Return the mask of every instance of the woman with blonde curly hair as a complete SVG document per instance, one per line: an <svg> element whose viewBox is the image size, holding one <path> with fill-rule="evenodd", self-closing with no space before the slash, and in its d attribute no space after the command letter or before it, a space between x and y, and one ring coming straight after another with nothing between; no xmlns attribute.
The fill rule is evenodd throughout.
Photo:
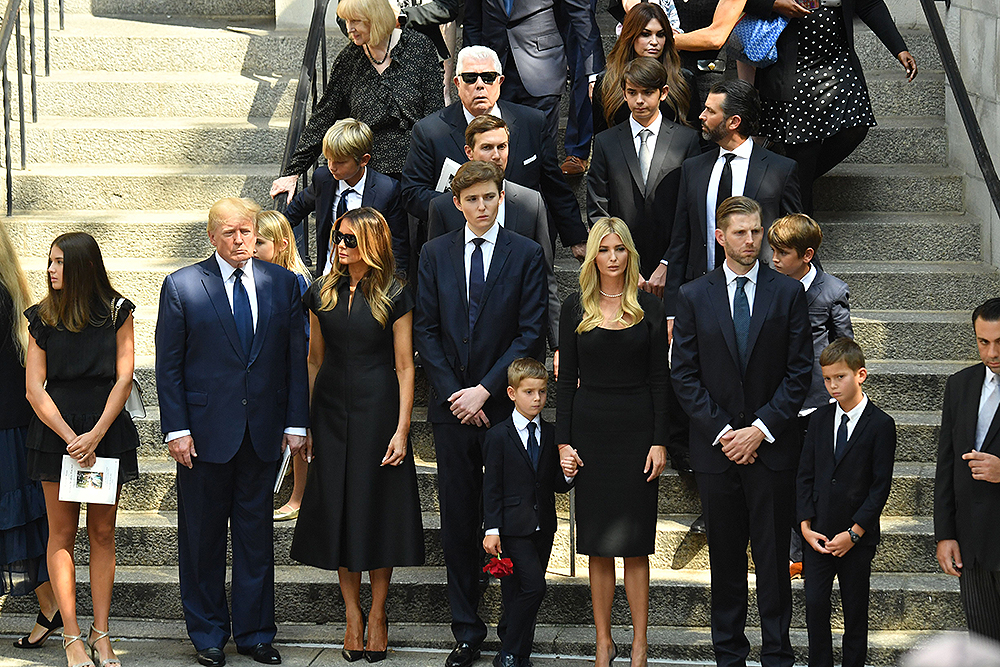
<svg viewBox="0 0 1000 667"><path fill-rule="evenodd" d="M620 218L604 217L592 226L579 278L580 290L564 301L560 323L560 362L556 431L562 460L577 463L576 484L577 551L590 557L589 567L593 612L597 632L595 667L607 667L619 653L611 634L611 612L615 589L614 557L624 557L626 591L634 630L631 648L631 667L646 666L649 576L648 555L654 552L657 511L658 477L665 467L668 425L666 384L669 380L664 308L660 299L639 289L639 257L626 224Z"/></svg>
<svg viewBox="0 0 1000 667"><path fill-rule="evenodd" d="M292 558L312 566L337 570L347 613L343 657L350 663L364 657L369 663L385 659L389 632L385 604L393 567L422 565L424 560L423 534L414 460L408 446L415 376L412 340L413 293L396 277L389 227L381 213L364 206L345 213L336 223L331 237L334 250L332 271L313 283L303 300L310 311L309 376L312 428L305 449L311 463L291 550ZM360 606L361 571L368 571L373 595L366 642L364 636L366 617Z"/></svg>

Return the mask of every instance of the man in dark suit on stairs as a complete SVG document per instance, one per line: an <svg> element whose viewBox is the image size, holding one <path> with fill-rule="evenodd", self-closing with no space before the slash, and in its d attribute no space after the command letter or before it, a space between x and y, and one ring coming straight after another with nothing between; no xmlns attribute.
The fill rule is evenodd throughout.
<svg viewBox="0 0 1000 667"><path fill-rule="evenodd" d="M972 316L981 363L960 371L949 378L945 388L937 462L934 515L937 558L943 571L959 577L961 598L970 631L1000 641L1000 533L997 529L997 517L1000 512L1000 365L1000 298L992 298L975 309Z"/></svg>

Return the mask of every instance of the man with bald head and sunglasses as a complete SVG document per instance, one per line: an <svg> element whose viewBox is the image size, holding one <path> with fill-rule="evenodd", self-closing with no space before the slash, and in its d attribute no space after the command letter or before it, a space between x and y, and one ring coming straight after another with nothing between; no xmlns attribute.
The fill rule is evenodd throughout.
<svg viewBox="0 0 1000 667"><path fill-rule="evenodd" d="M507 180L540 192L549 211L550 235L554 240L557 232L564 246L571 247L575 257L581 260L585 252L587 234L576 197L565 181L558 162L554 135L545 133L546 119L542 111L499 99L504 78L499 58L493 50L482 46L464 47L457 56L455 84L461 100L415 123L412 131L410 149L403 170L401 184L403 205L408 213L420 222L421 230L411 229L411 246L416 253L424 238L430 201L448 189L451 177L468 159L465 152L465 130L473 118L488 113L503 119L510 130L509 158L505 176Z"/></svg>

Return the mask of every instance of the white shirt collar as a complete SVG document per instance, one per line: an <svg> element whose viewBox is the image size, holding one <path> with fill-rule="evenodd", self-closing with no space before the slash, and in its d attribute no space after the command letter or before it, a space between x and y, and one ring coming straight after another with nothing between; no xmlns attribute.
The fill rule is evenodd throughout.
<svg viewBox="0 0 1000 667"><path fill-rule="evenodd" d="M809 290L818 272L815 266L810 264L810 269L800 280L803 286L805 291Z"/></svg>
<svg viewBox="0 0 1000 667"><path fill-rule="evenodd" d="M652 133L651 138L655 140L662 125L662 113L658 113L656 118L647 128L639 123L630 114L629 121L633 139L637 138L639 134L643 129L649 129Z"/></svg>
<svg viewBox="0 0 1000 667"><path fill-rule="evenodd" d="M353 186L348 185L346 181L338 181L338 195L343 196L343 193L349 188L355 191L358 195L363 197L368 171L368 167L366 166L362 175L358 182Z"/></svg>
<svg viewBox="0 0 1000 667"><path fill-rule="evenodd" d="M216 252L215 257L218 263L223 280L225 282L229 281L232 277L236 270L236 268L231 265L226 261ZM252 264L253 262L252 257L245 262L245 264L241 267L244 274L252 278L253 272Z"/></svg>
<svg viewBox="0 0 1000 667"><path fill-rule="evenodd" d="M992 371L989 367L985 367L985 374L983 386L983 390L986 390L994 380L994 379L998 382L1000 382L1000 377Z"/></svg>
<svg viewBox="0 0 1000 667"><path fill-rule="evenodd" d="M499 102L497 102L492 109L491 109L485 113L500 119L502 119L501 109L500 108ZM462 108L467 124L471 123L474 117L463 104Z"/></svg>
<svg viewBox="0 0 1000 667"><path fill-rule="evenodd" d="M748 278L750 282L756 285L760 264L759 260L757 260L752 268L744 275ZM738 278L739 274L733 272L725 261L722 265L725 273L727 286Z"/></svg>
<svg viewBox="0 0 1000 667"><path fill-rule="evenodd" d="M480 237L488 243L495 245L497 240L500 226L494 222L490 229ZM464 228L465 236L464 236L466 244L470 243L477 237L466 223Z"/></svg>
<svg viewBox="0 0 1000 667"><path fill-rule="evenodd" d="M728 153L733 153L739 158L749 159L751 156L753 148L753 143L752 138L747 138L744 142L731 151L720 148L719 158Z"/></svg>
<svg viewBox="0 0 1000 667"><path fill-rule="evenodd" d="M522 431L526 430L529 423L535 423L540 431L540 416L537 416L533 419L529 420L515 408L512 414L512 420L515 427L518 431Z"/></svg>
<svg viewBox="0 0 1000 667"><path fill-rule="evenodd" d="M835 412L835 427L838 427L842 419L842 415L847 414L850 426L856 425L858 420L866 407L868 403L868 396L863 392L861 401L853 408L849 411L845 412L837 401Z"/></svg>

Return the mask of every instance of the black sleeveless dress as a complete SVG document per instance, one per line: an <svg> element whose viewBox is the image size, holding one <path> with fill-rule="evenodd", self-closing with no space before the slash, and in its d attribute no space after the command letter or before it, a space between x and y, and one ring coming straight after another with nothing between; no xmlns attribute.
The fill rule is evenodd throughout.
<svg viewBox="0 0 1000 667"><path fill-rule="evenodd" d="M330 571L342 566L353 572L392 567L423 565L424 559L423 529L412 448L399 466L380 465L399 420L399 387L395 369L393 323L414 308L413 294L406 286L394 296L386 327L382 327L372 314L361 290L357 289L350 309L348 280L341 281L337 306L331 311L320 311L320 289L325 280L315 280L302 301L318 318L325 346L324 361L316 377L311 400L310 415L314 452L291 548L292 559Z"/></svg>
<svg viewBox="0 0 1000 667"><path fill-rule="evenodd" d="M53 327L44 323L38 313L38 306L33 306L24 312L29 322L29 332L46 355L46 390L69 426L78 434L91 430L101 417L116 379L117 333L135 307L130 301L124 300L113 322L110 316L99 326L89 325L79 332L71 332L61 327ZM67 443L34 415L28 428L28 476L35 481L59 482L62 458L66 453ZM119 484L138 478L137 448L139 443L137 431L130 417L123 409L111 425L94 452L98 457L119 458Z"/></svg>

